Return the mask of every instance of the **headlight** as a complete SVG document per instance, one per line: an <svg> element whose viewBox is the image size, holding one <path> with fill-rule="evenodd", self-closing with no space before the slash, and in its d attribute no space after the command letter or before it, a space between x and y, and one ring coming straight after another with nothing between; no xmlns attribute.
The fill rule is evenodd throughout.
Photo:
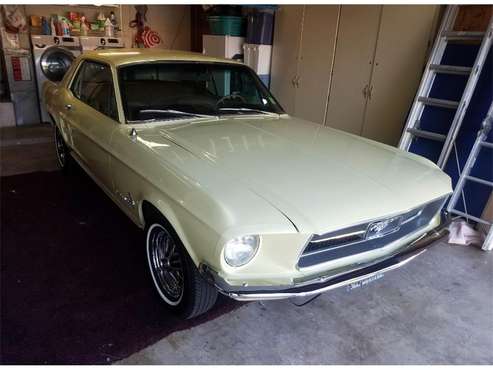
<svg viewBox="0 0 493 370"><path fill-rule="evenodd" d="M244 265L250 261L254 256L258 248L260 241L260 237L257 235L246 235L239 237L235 238L227 242L224 248L224 256L225 260L230 266L237 267Z"/></svg>

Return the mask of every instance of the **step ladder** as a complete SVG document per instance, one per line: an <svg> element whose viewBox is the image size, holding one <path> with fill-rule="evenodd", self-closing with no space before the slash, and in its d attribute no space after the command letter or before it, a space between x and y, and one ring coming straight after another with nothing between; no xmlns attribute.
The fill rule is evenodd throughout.
<svg viewBox="0 0 493 370"><path fill-rule="evenodd" d="M452 31L460 6L458 5L448 5L436 39L416 96L408 117L399 145L402 150L409 151L414 138L421 138L437 142L442 148L437 163L440 168L444 168L450 155L473 93L492 44L493 36L493 16L490 20L488 27L485 32L472 32ZM429 96L437 74L462 75L469 76L460 101L455 101L433 98ZM466 67L440 64L448 43L457 41L476 42L481 42L473 67ZM439 107L456 111L454 117L447 134L443 134L427 131L420 128L420 122L425 106Z"/></svg>
<svg viewBox="0 0 493 370"><path fill-rule="evenodd" d="M471 172L480 153L481 149L490 150L493 156L493 143L487 142L487 138L493 124L493 102L492 102L486 117L483 122L481 131L479 131L463 170L460 176L457 184L451 197L447 207L447 212L457 215L476 222L488 225L490 227L486 239L482 248L484 250L493 250L493 223L489 221L467 214L467 204L464 192L463 191L467 181L471 181L493 188L493 181L476 177L471 175ZM456 209L456 206L461 197L464 205L465 213Z"/></svg>

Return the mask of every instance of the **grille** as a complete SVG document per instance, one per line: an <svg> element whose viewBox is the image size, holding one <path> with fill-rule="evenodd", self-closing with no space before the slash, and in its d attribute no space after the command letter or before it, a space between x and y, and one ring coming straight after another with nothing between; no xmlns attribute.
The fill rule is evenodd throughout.
<svg viewBox="0 0 493 370"><path fill-rule="evenodd" d="M376 220L333 232L320 235L314 235L305 248L298 262L298 267L302 268L311 266L336 259L380 248L391 243L428 225L436 214L441 210L446 198L441 198L437 200L398 216L386 219ZM387 221L390 229L388 233L382 235L372 236L368 231L373 225L380 221Z"/></svg>

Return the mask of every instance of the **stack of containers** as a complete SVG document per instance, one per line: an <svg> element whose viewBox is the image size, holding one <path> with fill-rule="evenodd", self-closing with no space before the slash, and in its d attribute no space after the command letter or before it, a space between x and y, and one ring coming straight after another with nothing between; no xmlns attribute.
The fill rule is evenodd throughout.
<svg viewBox="0 0 493 370"><path fill-rule="evenodd" d="M270 73L272 50L274 19L274 8L262 8L261 10L255 9L248 15L247 22L246 42L243 46L244 54L244 63L254 69L267 88L270 86Z"/></svg>
<svg viewBox="0 0 493 370"><path fill-rule="evenodd" d="M244 44L245 27L244 17L236 16L231 16L220 15L216 16L209 16L208 21L211 35L203 34L203 54L206 55L215 57L231 59L242 59L243 55L242 45Z"/></svg>

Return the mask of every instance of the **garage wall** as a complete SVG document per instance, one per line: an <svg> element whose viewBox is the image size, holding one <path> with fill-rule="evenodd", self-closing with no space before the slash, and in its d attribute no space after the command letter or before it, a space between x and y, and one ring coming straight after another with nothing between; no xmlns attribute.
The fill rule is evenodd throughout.
<svg viewBox="0 0 493 370"><path fill-rule="evenodd" d="M163 43L158 47L168 49L170 48L182 50L190 50L190 5L149 5L147 15L147 24L161 36ZM69 10L83 13L90 19L94 19L101 8L107 15L113 9L122 28L122 36L127 47L132 47L133 38L135 34L135 30L129 27L129 22L135 18L135 9L133 5L123 5L113 8L109 7L83 6L41 5L25 5L25 13L28 15L38 15L48 17L52 14L64 14Z"/></svg>
<svg viewBox="0 0 493 370"><path fill-rule="evenodd" d="M492 192L486 205L481 217L482 218L491 222L493 222L493 192ZM478 227L485 233L488 233L490 227L484 224L482 224Z"/></svg>
<svg viewBox="0 0 493 370"><path fill-rule="evenodd" d="M157 32L161 36L162 42L159 48L168 49L191 50L190 15L190 5L149 5L147 15L147 25ZM136 32L135 30L128 27L129 22L135 18L135 8L130 5L122 5L123 35L126 46L132 46L132 42Z"/></svg>

